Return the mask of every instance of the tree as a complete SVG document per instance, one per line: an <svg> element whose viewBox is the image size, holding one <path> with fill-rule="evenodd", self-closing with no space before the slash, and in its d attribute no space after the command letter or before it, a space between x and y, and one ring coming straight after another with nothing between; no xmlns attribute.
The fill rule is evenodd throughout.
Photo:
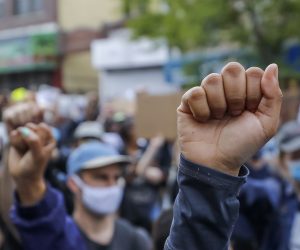
<svg viewBox="0 0 300 250"><path fill-rule="evenodd" d="M180 49L184 52L198 49L204 46L212 47L221 43L236 42L240 45L252 48L262 66L274 62L282 64L282 54L285 42L289 39L298 39L300 35L300 30L298 26L300 22L300 0L123 0L124 6L124 10L129 17L128 26L133 29L135 37L146 36L153 38L164 37L167 41L170 47L176 47Z"/></svg>

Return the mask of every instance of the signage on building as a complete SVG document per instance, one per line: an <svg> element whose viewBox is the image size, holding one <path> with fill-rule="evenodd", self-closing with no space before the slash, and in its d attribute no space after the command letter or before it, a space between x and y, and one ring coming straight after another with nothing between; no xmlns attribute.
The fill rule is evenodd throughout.
<svg viewBox="0 0 300 250"><path fill-rule="evenodd" d="M120 37L116 38L101 39L93 41L91 46L92 52L92 63L95 68L105 70L137 68L144 67L162 66L167 62L168 58L168 49L165 43L158 41L154 41L147 39L142 39L134 41L129 38L125 37Z"/></svg>
<svg viewBox="0 0 300 250"><path fill-rule="evenodd" d="M18 71L22 71L28 69L40 69L54 68L56 65L56 59L58 52L58 35L55 33L48 34L37 34L30 36L14 38L10 39L0 40L0 73L13 72Z"/></svg>

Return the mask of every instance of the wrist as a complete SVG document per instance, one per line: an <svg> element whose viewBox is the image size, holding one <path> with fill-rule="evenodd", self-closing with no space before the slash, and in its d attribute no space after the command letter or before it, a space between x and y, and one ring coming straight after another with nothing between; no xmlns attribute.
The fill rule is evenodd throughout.
<svg viewBox="0 0 300 250"><path fill-rule="evenodd" d="M238 176L240 171L241 166L229 163L225 163L215 160L211 160L203 158L199 158L199 156L195 156L188 154L182 152L183 157L189 161L193 162L195 164L207 167L220 172L224 173L228 175L234 176Z"/></svg>
<svg viewBox="0 0 300 250"><path fill-rule="evenodd" d="M18 195L20 202L22 206L32 206L36 204L41 200L42 200L46 192L46 183L45 181L42 177L41 179L35 180L15 180L16 186L16 191Z"/></svg>
<svg viewBox="0 0 300 250"><path fill-rule="evenodd" d="M241 166L226 165L221 163L213 162L212 163L208 163L208 167L223 173L233 176L238 176L240 171Z"/></svg>

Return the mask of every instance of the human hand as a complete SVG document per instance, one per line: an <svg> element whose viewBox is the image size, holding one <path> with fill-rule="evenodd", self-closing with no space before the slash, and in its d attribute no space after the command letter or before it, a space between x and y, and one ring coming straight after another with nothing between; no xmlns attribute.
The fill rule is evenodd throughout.
<svg viewBox="0 0 300 250"><path fill-rule="evenodd" d="M157 185L161 183L164 179L164 175L161 169L157 167L151 166L150 166L145 169L144 177L152 184Z"/></svg>
<svg viewBox="0 0 300 250"><path fill-rule="evenodd" d="M38 123L42 122L43 118L43 112L41 108L34 102L21 102L23 103L18 103L11 106L5 109L3 113L3 119L6 125L8 132L10 132L15 129L19 127L23 126L28 123Z"/></svg>
<svg viewBox="0 0 300 250"><path fill-rule="evenodd" d="M165 140L165 138L163 136L159 135L156 136L150 139L149 146L153 148L158 149L164 144Z"/></svg>
<svg viewBox="0 0 300 250"><path fill-rule="evenodd" d="M240 64L236 63L230 63L225 66L220 74L210 74L202 81L201 86L193 88L186 92L182 98L182 102L177 111L178 115L178 135L180 150L184 157L193 162L199 164L233 175L238 175L240 167L275 134L279 123L279 119L282 100L282 93L279 86L278 77L278 67L274 64L268 66L265 71L258 68L249 68L246 72Z"/></svg>
<svg viewBox="0 0 300 250"><path fill-rule="evenodd" d="M48 162L54 149L56 144L49 127L44 124L34 125L36 124L27 124L26 127L21 127L16 130L13 130L10 135L10 139L11 145L9 149L8 162L8 166L10 174L15 181L18 194L23 205L31 205L36 203L42 198L46 188L46 185L44 179L44 173ZM22 149L19 145L26 145L27 150Z"/></svg>

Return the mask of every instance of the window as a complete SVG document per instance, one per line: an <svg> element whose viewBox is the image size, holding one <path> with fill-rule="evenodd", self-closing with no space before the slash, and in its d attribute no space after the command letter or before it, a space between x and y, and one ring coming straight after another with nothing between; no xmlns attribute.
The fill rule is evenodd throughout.
<svg viewBox="0 0 300 250"><path fill-rule="evenodd" d="M20 15L32 13L37 12L43 10L45 0L14 0L14 14L16 15Z"/></svg>
<svg viewBox="0 0 300 250"><path fill-rule="evenodd" d="M41 11L43 9L44 1L45 0L32 0L32 7L33 11L38 12L36 11Z"/></svg>
<svg viewBox="0 0 300 250"><path fill-rule="evenodd" d="M6 6L5 5L5 0L0 0L0 18L4 16L5 16L6 7L5 9Z"/></svg>

